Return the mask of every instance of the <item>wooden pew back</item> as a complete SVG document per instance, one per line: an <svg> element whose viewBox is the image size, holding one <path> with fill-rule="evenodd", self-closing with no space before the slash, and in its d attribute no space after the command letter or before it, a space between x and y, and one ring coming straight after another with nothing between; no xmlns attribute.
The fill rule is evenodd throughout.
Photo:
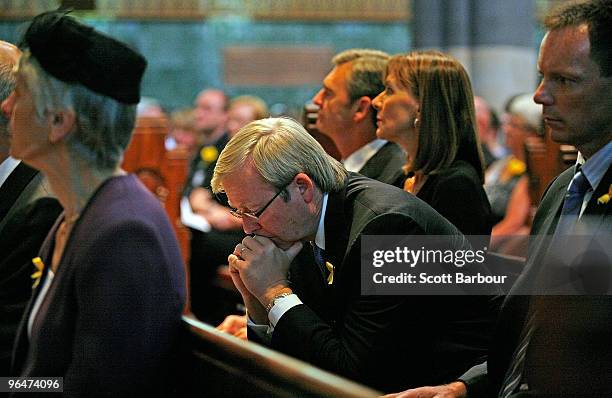
<svg viewBox="0 0 612 398"><path fill-rule="evenodd" d="M182 189L188 173L188 155L185 151L179 150L166 151L165 146L165 140L168 124L166 118L138 118L136 124L131 141L125 152L122 168L127 171L136 174L152 193L156 195L162 203L175 230L180 245L184 260L187 261L189 254L189 235L187 230L180 222L180 201Z"/></svg>
<svg viewBox="0 0 612 398"><path fill-rule="evenodd" d="M240 340L188 316L182 316L186 331L182 364L185 368L183 374L184 379L180 384L180 396L185 397L289 397L377 397L380 393L343 378L324 371L298 360L256 344Z"/></svg>

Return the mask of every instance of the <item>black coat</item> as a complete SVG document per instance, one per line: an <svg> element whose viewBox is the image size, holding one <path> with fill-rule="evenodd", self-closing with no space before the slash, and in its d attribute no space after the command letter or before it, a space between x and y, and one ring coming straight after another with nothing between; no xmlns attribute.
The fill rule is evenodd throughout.
<svg viewBox="0 0 612 398"><path fill-rule="evenodd" d="M406 161L406 154L398 145L392 142L387 142L369 159L359 171L359 173L365 176L397 187L402 189L406 177L403 171L403 166Z"/></svg>
<svg viewBox="0 0 612 398"><path fill-rule="evenodd" d="M528 262L523 273L504 302L500 314L488 363L488 373L481 372L466 380L470 397L483 397L496 396L503 382L504 376L512 360L514 350L519 343L521 331L529 313L537 311L537 328L528 347L525 374L532 396L561 397L580 397L586 394L594 396L612 396L612 385L609 380L612 367L612 340L609 335L612 328L612 297L608 295L535 296L519 294L527 292L536 282L550 279L550 269L546 267L555 253L551 248L551 238L558 223L564 197L575 171L573 166L555 179L547 190L536 214L532 228ZM587 220L590 236L606 239L609 244L612 233L612 204L597 204L598 199L608 191L612 181L612 168L609 168L599 185L595 190L581 218ZM608 283L612 280L608 274Z"/></svg>
<svg viewBox="0 0 612 398"><path fill-rule="evenodd" d="M292 308L281 317L272 335L272 347L323 368L384 391L394 391L421 385L447 382L459 376L468 364L474 364L485 355L496 310L488 297L371 296L361 294L361 236L389 234L406 235L453 235L464 241L457 230L425 203L400 189L352 173L343 191L329 194L325 220L325 260L334 264L334 281L332 285L325 284L322 275L312 259L312 250L307 247L293 263L290 272L292 287L304 304Z"/></svg>
<svg viewBox="0 0 612 398"><path fill-rule="evenodd" d="M464 235L490 235L492 227L491 208L482 184L474 167L464 161L456 161L452 165L438 173L429 176L416 196L426 202L459 229Z"/></svg>
<svg viewBox="0 0 612 398"><path fill-rule="evenodd" d="M11 353L18 325L32 292L32 282L31 275L35 269L31 261L36 256L43 241L62 209L59 203L47 190L40 173L21 162L9 176L0 189L0 374L9 375Z"/></svg>

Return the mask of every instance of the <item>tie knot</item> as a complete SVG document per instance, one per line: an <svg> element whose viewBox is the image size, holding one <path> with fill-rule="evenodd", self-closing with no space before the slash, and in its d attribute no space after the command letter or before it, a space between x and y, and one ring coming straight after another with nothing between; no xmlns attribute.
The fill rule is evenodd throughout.
<svg viewBox="0 0 612 398"><path fill-rule="evenodd" d="M581 170L577 173L576 173L570 185L568 193L571 194L583 194L587 192L591 186L588 180Z"/></svg>
<svg viewBox="0 0 612 398"><path fill-rule="evenodd" d="M323 267L325 263L324 264L324 259L323 250L315 244L313 242L313 252L315 261L318 266Z"/></svg>

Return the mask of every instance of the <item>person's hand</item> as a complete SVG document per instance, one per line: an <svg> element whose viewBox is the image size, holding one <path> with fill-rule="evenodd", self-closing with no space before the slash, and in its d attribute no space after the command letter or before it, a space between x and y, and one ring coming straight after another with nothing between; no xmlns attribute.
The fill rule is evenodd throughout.
<svg viewBox="0 0 612 398"><path fill-rule="evenodd" d="M241 295L248 313L254 323L259 324L268 324L267 312L260 302L247 288L242 280L238 269L233 266L239 258L236 254L230 254L228 258L230 278ZM234 253L238 252L235 249Z"/></svg>
<svg viewBox="0 0 612 398"><path fill-rule="evenodd" d="M467 391L464 383L460 382L453 382L445 385L421 387L419 388L411 389L398 393L385 395L383 398L465 398L467 394Z"/></svg>
<svg viewBox="0 0 612 398"><path fill-rule="evenodd" d="M260 236L247 236L236 247L233 254L229 256L230 268L238 271L240 279L246 289L259 300L264 307L278 294L289 290L287 277L290 265L301 249L303 244L298 241L285 251L277 246L268 238ZM241 289L237 287L242 293Z"/></svg>
<svg viewBox="0 0 612 398"><path fill-rule="evenodd" d="M192 190L189 196L189 202L193 212L204 216L212 204L216 204L212 198L210 191L204 188L199 187Z"/></svg>
<svg viewBox="0 0 612 398"><path fill-rule="evenodd" d="M241 316L239 315L228 315L221 324L216 327L217 330L230 334L234 336L243 340L247 340L247 319L246 315Z"/></svg>

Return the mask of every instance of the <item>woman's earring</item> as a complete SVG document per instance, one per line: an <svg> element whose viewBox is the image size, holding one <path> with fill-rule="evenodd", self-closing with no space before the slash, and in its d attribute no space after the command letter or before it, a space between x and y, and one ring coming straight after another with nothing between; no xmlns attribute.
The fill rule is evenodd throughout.
<svg viewBox="0 0 612 398"><path fill-rule="evenodd" d="M414 123L414 128L417 129L418 129L420 122L418 118L415 118Z"/></svg>

